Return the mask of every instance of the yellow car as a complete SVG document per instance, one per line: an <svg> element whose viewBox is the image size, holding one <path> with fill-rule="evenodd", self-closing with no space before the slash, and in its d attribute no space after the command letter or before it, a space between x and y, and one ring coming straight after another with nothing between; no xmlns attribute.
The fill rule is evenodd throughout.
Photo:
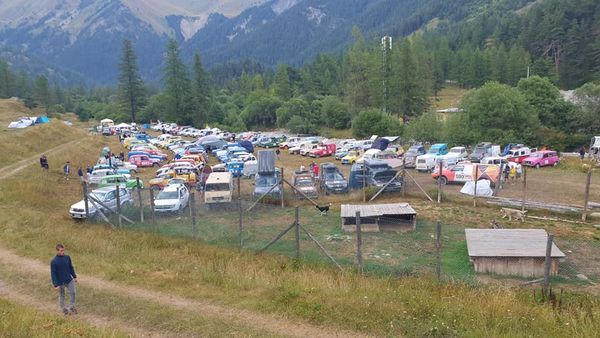
<svg viewBox="0 0 600 338"><path fill-rule="evenodd" d="M361 154L357 151L350 151L346 156L341 159L341 164L354 164L359 157L360 155Z"/></svg>
<svg viewBox="0 0 600 338"><path fill-rule="evenodd" d="M192 172L178 172L174 170L170 170L163 176L158 178L150 179L149 184L151 189L162 189L169 184L172 179L181 179L186 183L192 185L196 184L196 175Z"/></svg>

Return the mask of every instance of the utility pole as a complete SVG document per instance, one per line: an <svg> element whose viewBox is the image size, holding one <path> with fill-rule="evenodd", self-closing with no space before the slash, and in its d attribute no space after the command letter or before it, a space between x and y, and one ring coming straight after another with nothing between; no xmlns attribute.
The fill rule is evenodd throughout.
<svg viewBox="0 0 600 338"><path fill-rule="evenodd" d="M388 97L387 88L387 77L389 72L388 65L388 54L390 50L391 52L392 46L392 36L385 36L381 39L382 53L382 82L383 98L382 96L383 104L383 109L384 113L388 113L387 106L387 95Z"/></svg>

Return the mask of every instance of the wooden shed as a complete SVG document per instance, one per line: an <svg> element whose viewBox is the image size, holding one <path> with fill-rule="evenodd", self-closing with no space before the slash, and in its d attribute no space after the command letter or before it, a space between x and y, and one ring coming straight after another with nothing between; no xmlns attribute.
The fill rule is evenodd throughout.
<svg viewBox="0 0 600 338"><path fill-rule="evenodd" d="M475 272L526 277L540 277L544 275L544 267L548 234L544 229L465 229L468 252L470 259L473 264ZM551 253L551 275L557 275L559 267L559 261L566 256L553 242Z"/></svg>
<svg viewBox="0 0 600 338"><path fill-rule="evenodd" d="M360 212L361 218L361 231L366 232L393 231L404 232L416 230L416 211L407 203L394 203L392 204L375 204L353 205L341 205L341 209L342 227L344 231L351 232L356 232L356 212Z"/></svg>

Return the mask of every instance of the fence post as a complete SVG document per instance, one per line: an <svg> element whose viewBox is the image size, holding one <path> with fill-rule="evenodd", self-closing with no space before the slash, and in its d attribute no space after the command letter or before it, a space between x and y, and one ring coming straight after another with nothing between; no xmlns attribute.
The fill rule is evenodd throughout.
<svg viewBox="0 0 600 338"><path fill-rule="evenodd" d="M357 211L355 215L356 223L355 221L356 231L356 254L357 266L359 274L363 275L363 268L362 245L362 235L361 220L360 211Z"/></svg>
<svg viewBox="0 0 600 338"><path fill-rule="evenodd" d="M592 169L590 169L587 174L585 190L584 205L582 217L582 221L586 222L589 201L589 197L591 181L592 173Z"/></svg>
<svg viewBox="0 0 600 338"><path fill-rule="evenodd" d="M367 202L366 201L366 166L364 162L364 160L362 165L363 167L363 173L362 177L363 183L363 190L362 188L363 196L363 203Z"/></svg>
<svg viewBox="0 0 600 338"><path fill-rule="evenodd" d="M441 230L442 226L440 221L438 219L436 227L436 271L437 281L441 280Z"/></svg>
<svg viewBox="0 0 600 338"><path fill-rule="evenodd" d="M522 207L522 211L525 211L526 199L527 181L527 171L528 171L526 166L523 166L523 188Z"/></svg>
<svg viewBox="0 0 600 338"><path fill-rule="evenodd" d="M548 235L547 242L545 259L544 266L544 284L543 286L544 296L547 300L549 290L550 280L550 274L552 258L551 259L551 254L553 242L553 235L549 234Z"/></svg>
<svg viewBox="0 0 600 338"><path fill-rule="evenodd" d="M86 216L86 220L89 220L89 208L88 191L88 187L87 182L84 181L82 184L83 188L83 195L85 212Z"/></svg>
<svg viewBox="0 0 600 338"><path fill-rule="evenodd" d="M194 239L197 239L197 229L196 210L196 206L195 193L192 191L190 194L189 204L192 220L192 235Z"/></svg>
<svg viewBox="0 0 600 338"><path fill-rule="evenodd" d="M281 167L281 179L279 183L280 184L281 194L281 207L283 208L285 207L284 200L284 169L285 168Z"/></svg>
<svg viewBox="0 0 600 338"><path fill-rule="evenodd" d="M137 191L139 201L140 213L140 222L143 223L144 221L144 213L142 196L141 189L141 185L139 177L136 177Z"/></svg>
<svg viewBox="0 0 600 338"><path fill-rule="evenodd" d="M117 201L116 209L118 217L118 222L119 228L122 228L121 208L121 204L120 189L119 185L117 185L115 190L116 196L116 203Z"/></svg>
<svg viewBox="0 0 600 338"><path fill-rule="evenodd" d="M442 178L443 162L441 159L439 162L438 182L438 190L437 203L439 204L441 203L442 193Z"/></svg>
<svg viewBox="0 0 600 338"><path fill-rule="evenodd" d="M243 248L243 213L242 202L241 198L238 198L238 202L239 222L239 247L240 249Z"/></svg>
<svg viewBox="0 0 600 338"><path fill-rule="evenodd" d="M403 154L402 171L402 197L405 197L406 185L406 178L405 180L406 169L405 164L406 166L406 159L405 154Z"/></svg>
<svg viewBox="0 0 600 338"><path fill-rule="evenodd" d="M478 167L478 163L474 164L475 168L474 179L474 187L473 202L473 206L476 207L477 207L477 192L478 174L479 176Z"/></svg>
<svg viewBox="0 0 600 338"><path fill-rule="evenodd" d="M155 210L154 197L154 192L152 188L149 188L150 200L151 210L152 222L153 226L156 226Z"/></svg>
<svg viewBox="0 0 600 338"><path fill-rule="evenodd" d="M299 207L295 206L295 217L294 221L295 229L295 243L296 259L300 260L300 234L299 213Z"/></svg>
<svg viewBox="0 0 600 338"><path fill-rule="evenodd" d="M241 175L237 177L237 185L238 195L238 199L241 199Z"/></svg>
<svg viewBox="0 0 600 338"><path fill-rule="evenodd" d="M501 163L500 166L500 170L498 178L498 181L495 186L493 195L496 196L498 195L498 191L502 188L502 178L504 167L504 163Z"/></svg>

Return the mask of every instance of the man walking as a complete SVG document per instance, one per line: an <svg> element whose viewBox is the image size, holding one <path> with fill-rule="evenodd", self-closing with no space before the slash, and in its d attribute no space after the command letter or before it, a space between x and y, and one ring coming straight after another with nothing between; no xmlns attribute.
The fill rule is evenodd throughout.
<svg viewBox="0 0 600 338"><path fill-rule="evenodd" d="M65 179L65 180L69 180L70 168L70 163L68 160L63 167L63 171Z"/></svg>
<svg viewBox="0 0 600 338"><path fill-rule="evenodd" d="M84 175L83 170L81 166L81 164L78 168L78 175L80 179L80 182L84 183Z"/></svg>
<svg viewBox="0 0 600 338"><path fill-rule="evenodd" d="M56 247L57 254L52 260L50 265L52 284L59 294L59 305L64 315L73 314L77 314L75 302L75 284L77 281L77 277L74 270L70 256L65 255L65 248L63 244L57 244ZM68 309L65 305L65 288L68 288L70 299L70 306Z"/></svg>

